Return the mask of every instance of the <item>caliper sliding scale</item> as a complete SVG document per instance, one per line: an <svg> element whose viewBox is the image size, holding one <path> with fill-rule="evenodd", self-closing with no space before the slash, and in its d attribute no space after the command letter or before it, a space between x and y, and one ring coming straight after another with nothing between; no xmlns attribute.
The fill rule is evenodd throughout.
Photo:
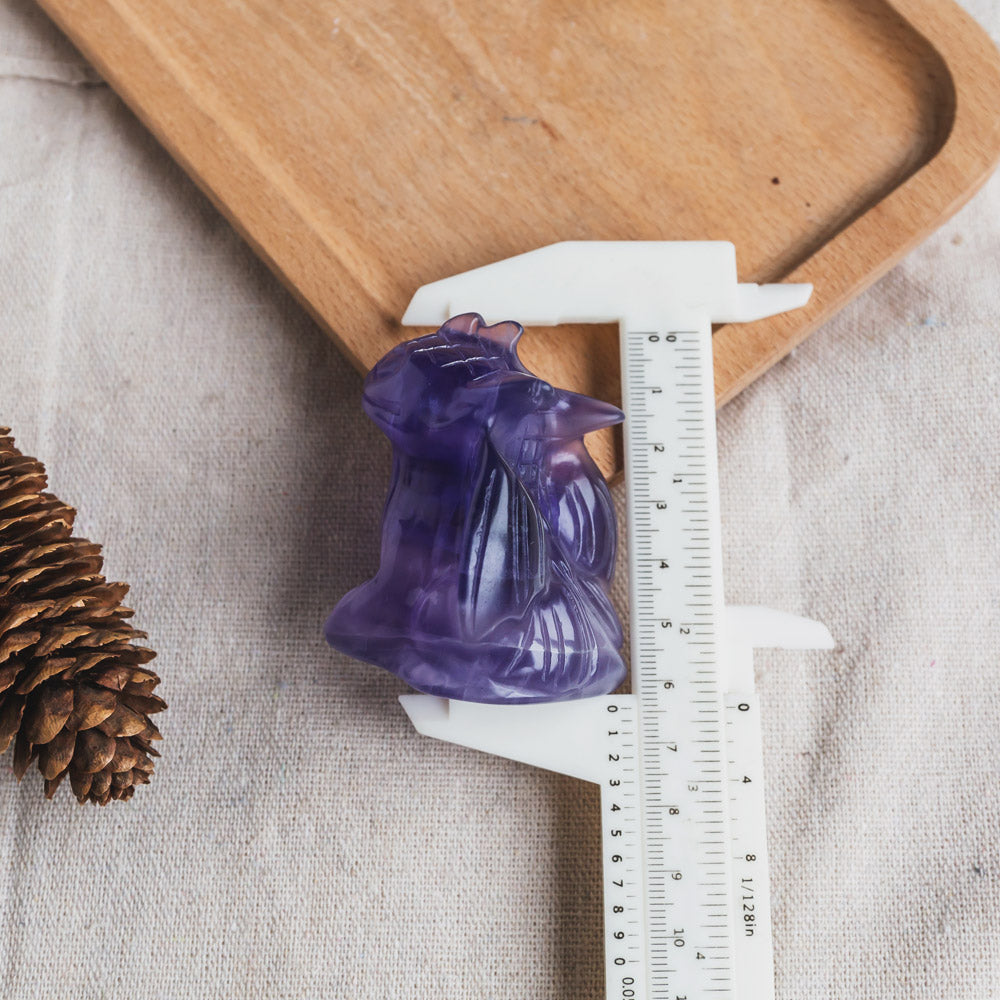
<svg viewBox="0 0 1000 1000"><path fill-rule="evenodd" d="M523 324L620 323L630 586L631 693L549 704L514 706L476 704L422 695L400 697L418 732L600 784L608 1000L772 1000L774 993L760 723L751 656L754 647L831 648L834 642L819 622L762 608L723 606L711 324L752 321L805 305L812 286L738 284L733 244L722 242L563 242L429 284L417 290L402 323L435 327L457 313L478 312L490 323L513 319Z"/></svg>

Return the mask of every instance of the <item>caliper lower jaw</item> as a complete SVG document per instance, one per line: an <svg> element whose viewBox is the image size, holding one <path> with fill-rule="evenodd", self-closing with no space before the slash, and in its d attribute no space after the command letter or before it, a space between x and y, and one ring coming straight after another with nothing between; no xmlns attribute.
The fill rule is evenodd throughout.
<svg viewBox="0 0 1000 1000"><path fill-rule="evenodd" d="M420 734L593 782L600 782L605 772L605 754L597 749L593 734L612 703L621 706L638 701L635 695L613 695L553 703L525 705L500 705L465 702L426 695L412 694L399 696L401 704ZM835 645L828 629L818 621L757 606L727 606L723 660L724 695L754 692L753 653L754 648L829 649Z"/></svg>

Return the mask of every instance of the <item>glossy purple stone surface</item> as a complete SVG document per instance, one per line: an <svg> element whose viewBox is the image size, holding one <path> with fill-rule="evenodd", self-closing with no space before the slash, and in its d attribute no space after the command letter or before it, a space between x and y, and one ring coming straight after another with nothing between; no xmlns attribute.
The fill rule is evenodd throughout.
<svg viewBox="0 0 1000 1000"><path fill-rule="evenodd" d="M383 517L380 567L374 578L346 594L326 622L325 637L337 649L390 670L421 691L450 698L489 703L524 703L562 700L610 693L623 681L622 630L607 595L615 558L616 522L609 491L581 439L585 433L620 422L624 414L614 406L552 386L526 370L515 353L522 329L516 322L486 326L479 315L467 314L450 319L438 332L397 346L374 366L364 384L363 409L393 443L392 479Z"/></svg>

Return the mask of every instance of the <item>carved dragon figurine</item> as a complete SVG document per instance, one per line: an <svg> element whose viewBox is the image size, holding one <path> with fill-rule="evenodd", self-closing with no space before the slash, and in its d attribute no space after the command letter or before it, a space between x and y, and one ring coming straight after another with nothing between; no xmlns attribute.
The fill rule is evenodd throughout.
<svg viewBox="0 0 1000 1000"><path fill-rule="evenodd" d="M364 383L363 408L393 444L393 472L382 524L381 563L375 577L346 594L326 622L325 637L337 649L390 670L422 692L461 700L510 704L561 700L610 693L624 680L621 627L606 593L615 567L616 519L606 483L583 445L583 434L622 421L619 408L550 385L524 368L515 350L523 329L513 321L490 326L472 312L451 319L434 334L398 345L375 365Z"/></svg>

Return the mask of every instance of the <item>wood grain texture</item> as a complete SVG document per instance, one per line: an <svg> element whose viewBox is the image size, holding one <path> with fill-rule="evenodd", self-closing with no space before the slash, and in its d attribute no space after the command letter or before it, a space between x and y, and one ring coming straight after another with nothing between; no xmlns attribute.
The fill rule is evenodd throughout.
<svg viewBox="0 0 1000 1000"><path fill-rule="evenodd" d="M748 384L954 212L986 178L1000 155L1000 61L986 35L950 0L757 0L660 4L645 0L542 0L516 5L468 0L395 0L342 7L324 0L226 0L40 0L45 8L362 370L408 335L397 322L412 292L422 283L563 239L729 239L736 244L743 280L810 280L817 288L810 306L789 315L716 331L716 394L722 403ZM619 396L616 331L602 327L533 328L522 342L524 363L556 383L611 400ZM610 434L591 443L604 470L615 467L613 438Z"/></svg>

